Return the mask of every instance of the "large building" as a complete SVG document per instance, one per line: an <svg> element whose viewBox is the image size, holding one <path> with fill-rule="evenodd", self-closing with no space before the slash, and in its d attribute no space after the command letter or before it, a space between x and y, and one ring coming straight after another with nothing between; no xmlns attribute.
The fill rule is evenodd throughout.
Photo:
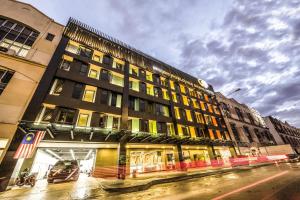
<svg viewBox="0 0 300 200"><path fill-rule="evenodd" d="M218 106L212 86L169 65L149 56L78 21L70 19L64 31L62 38L28 107L19 126L26 132L34 132L38 130L43 130L47 133L39 145L34 157L30 159L26 159L21 168L29 167L33 171L38 171L38 177L44 177L50 165L54 164L57 160L76 159L97 177L115 176L122 178L136 170L139 173L174 169L178 167L184 168L207 164L216 159L224 164L229 163L229 158L235 156L235 150ZM15 140L15 144L19 144L24 133L19 132L20 136Z"/></svg>
<svg viewBox="0 0 300 200"><path fill-rule="evenodd" d="M300 130L297 128L293 126L292 126L286 122L282 122L282 121L271 116L269 116L264 118L265 121L270 130L271 133L275 139L277 144L287 144L291 145L294 151L299 154L300 152Z"/></svg>
<svg viewBox="0 0 300 200"><path fill-rule="evenodd" d="M243 155L265 155L268 153L264 147L271 145L276 145L276 142L273 137L259 112L252 108L250 108L246 105L238 102L235 99L226 97L222 94L217 91L216 95L224 116L225 121L228 127L229 132L234 140L236 145L237 151L238 152Z"/></svg>
<svg viewBox="0 0 300 200"><path fill-rule="evenodd" d="M11 172L16 161L10 158L14 152L15 146L13 145L8 149L16 132L20 120L21 120L26 108L29 103L56 48L61 39L63 30L63 26L57 23L30 5L16 1L6 0L0 0L0 90L0 178L5 177L5 174Z"/></svg>

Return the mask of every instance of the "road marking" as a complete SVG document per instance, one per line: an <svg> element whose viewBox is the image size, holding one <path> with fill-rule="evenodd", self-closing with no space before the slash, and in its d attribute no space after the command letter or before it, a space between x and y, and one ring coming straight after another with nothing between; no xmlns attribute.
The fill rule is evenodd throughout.
<svg viewBox="0 0 300 200"><path fill-rule="evenodd" d="M211 200L220 200L224 198L234 194L250 188L254 187L258 185L266 182L281 176L287 173L288 173L288 171L284 171L280 173L279 173L267 178L261 180L253 183L251 184L240 188L224 194L214 198Z"/></svg>

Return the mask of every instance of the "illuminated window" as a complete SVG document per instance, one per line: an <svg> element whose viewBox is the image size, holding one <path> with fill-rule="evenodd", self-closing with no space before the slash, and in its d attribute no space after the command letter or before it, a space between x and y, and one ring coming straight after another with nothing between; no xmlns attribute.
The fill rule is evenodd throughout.
<svg viewBox="0 0 300 200"><path fill-rule="evenodd" d="M81 126L82 127L88 126L89 116L89 114L81 113L80 113L78 117L77 126Z"/></svg>
<svg viewBox="0 0 300 200"><path fill-rule="evenodd" d="M175 88L174 81L170 80L170 85L171 89L175 90Z"/></svg>
<svg viewBox="0 0 300 200"><path fill-rule="evenodd" d="M169 95L168 90L164 89L162 89L163 94L163 98L166 100L170 100L170 99Z"/></svg>
<svg viewBox="0 0 300 200"><path fill-rule="evenodd" d="M192 99L194 109L195 108L199 108L199 104L196 99Z"/></svg>
<svg viewBox="0 0 300 200"><path fill-rule="evenodd" d="M185 105L189 106L189 102L187 97L184 95L182 95L182 97L184 105Z"/></svg>
<svg viewBox="0 0 300 200"><path fill-rule="evenodd" d="M206 109L204 102L200 102L201 108L204 112Z"/></svg>
<svg viewBox="0 0 300 200"><path fill-rule="evenodd" d="M209 112L213 113L212 105L211 104L207 104L208 110Z"/></svg>
<svg viewBox="0 0 300 200"><path fill-rule="evenodd" d="M214 140L215 138L213 131L214 130L209 129L209 135L211 140Z"/></svg>
<svg viewBox="0 0 300 200"><path fill-rule="evenodd" d="M91 78L98 79L99 78L99 74L97 70L91 69L90 68L89 75L87 75Z"/></svg>
<svg viewBox="0 0 300 200"><path fill-rule="evenodd" d="M81 100L89 102L94 102L95 98L95 96L97 88L95 87L86 85L83 97L83 99Z"/></svg>
<svg viewBox="0 0 300 200"><path fill-rule="evenodd" d="M191 111L190 110L186 110L186 116L188 121L192 122L193 120L193 119L191 115Z"/></svg>
<svg viewBox="0 0 300 200"><path fill-rule="evenodd" d="M175 135L175 132L173 123L167 123L167 133L170 137L170 135Z"/></svg>
<svg viewBox="0 0 300 200"><path fill-rule="evenodd" d="M189 126L189 128L190 134L192 138L196 138L196 132L194 127L193 126Z"/></svg>
<svg viewBox="0 0 300 200"><path fill-rule="evenodd" d="M204 98L208 103L209 99L209 98L207 94L204 94Z"/></svg>
<svg viewBox="0 0 300 200"><path fill-rule="evenodd" d="M212 122L212 123L214 126L218 126L218 124L215 117L211 116Z"/></svg>
<svg viewBox="0 0 300 200"><path fill-rule="evenodd" d="M111 67L122 71L124 70L124 63L125 65L124 61L114 58L113 62L113 66Z"/></svg>
<svg viewBox="0 0 300 200"><path fill-rule="evenodd" d="M178 102L176 93L172 92L172 96L173 102L177 102L176 103Z"/></svg>
<svg viewBox="0 0 300 200"><path fill-rule="evenodd" d="M152 83L153 80L152 73L148 71L146 71L146 80L151 81Z"/></svg>
<svg viewBox="0 0 300 200"><path fill-rule="evenodd" d="M204 122L202 114L200 113L195 112L195 116L196 116L197 123L203 123L204 125Z"/></svg>
<svg viewBox="0 0 300 200"><path fill-rule="evenodd" d="M134 79L131 79L130 77L129 84L129 89L136 91L139 91L139 81Z"/></svg>
<svg viewBox="0 0 300 200"><path fill-rule="evenodd" d="M178 107L174 107L175 115L176 119L180 119L180 115L179 108Z"/></svg>
<svg viewBox="0 0 300 200"><path fill-rule="evenodd" d="M157 130L156 121L152 120L149 120L149 132L152 133L157 133Z"/></svg>
<svg viewBox="0 0 300 200"><path fill-rule="evenodd" d="M129 73L132 75L137 76L139 76L139 71L138 67L134 66L135 65L130 65L129 69Z"/></svg>
<svg viewBox="0 0 300 200"><path fill-rule="evenodd" d="M154 92L153 85L147 84L146 85L146 91L148 95L154 96Z"/></svg>
<svg viewBox="0 0 300 200"><path fill-rule="evenodd" d="M184 85L180 84L180 90L182 93L186 93L186 90Z"/></svg>
<svg viewBox="0 0 300 200"><path fill-rule="evenodd" d="M216 134L218 139L221 140L222 140L222 138L221 134L219 130L216 130Z"/></svg>
<svg viewBox="0 0 300 200"><path fill-rule="evenodd" d="M205 117L206 124L211 125L212 125L212 121L210 116L206 115L204 115L204 119Z"/></svg>
<svg viewBox="0 0 300 200"><path fill-rule="evenodd" d="M186 126L182 126L184 125L177 124L178 132L180 136L190 136L189 128Z"/></svg>
<svg viewBox="0 0 300 200"><path fill-rule="evenodd" d="M112 75L111 77L111 81L110 83L115 85L123 87L124 85L124 79L122 75L115 73L110 74Z"/></svg>

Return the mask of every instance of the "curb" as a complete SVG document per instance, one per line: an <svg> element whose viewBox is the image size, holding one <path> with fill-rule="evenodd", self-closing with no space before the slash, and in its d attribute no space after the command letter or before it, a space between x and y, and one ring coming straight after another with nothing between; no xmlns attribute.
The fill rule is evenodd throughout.
<svg viewBox="0 0 300 200"><path fill-rule="evenodd" d="M224 174L230 172L235 171L250 170L256 168L275 164L273 163L266 163L266 164L250 166L247 167L249 168L242 168L238 167L229 169L219 170L210 172L206 172L193 174L185 174L178 176L168 178L164 178L153 180L143 184L125 187L113 187L105 186L101 184L101 187L104 191L113 193L114 192L120 192L124 193L135 192L149 189L151 186L161 184L174 182L186 180L195 178L199 178L214 175Z"/></svg>

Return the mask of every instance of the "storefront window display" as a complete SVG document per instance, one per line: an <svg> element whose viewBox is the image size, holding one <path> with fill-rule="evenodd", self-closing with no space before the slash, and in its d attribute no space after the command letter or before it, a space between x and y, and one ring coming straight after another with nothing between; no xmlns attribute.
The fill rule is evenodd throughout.
<svg viewBox="0 0 300 200"><path fill-rule="evenodd" d="M174 151L153 150L149 150L151 151L134 151L130 152L130 174L134 171L141 173L159 171L171 169L173 169L175 165Z"/></svg>
<svg viewBox="0 0 300 200"><path fill-rule="evenodd" d="M187 167L200 167L210 165L210 160L209 155L207 150L191 149L187 149L189 150L184 150L183 153L184 161L187 165Z"/></svg>

